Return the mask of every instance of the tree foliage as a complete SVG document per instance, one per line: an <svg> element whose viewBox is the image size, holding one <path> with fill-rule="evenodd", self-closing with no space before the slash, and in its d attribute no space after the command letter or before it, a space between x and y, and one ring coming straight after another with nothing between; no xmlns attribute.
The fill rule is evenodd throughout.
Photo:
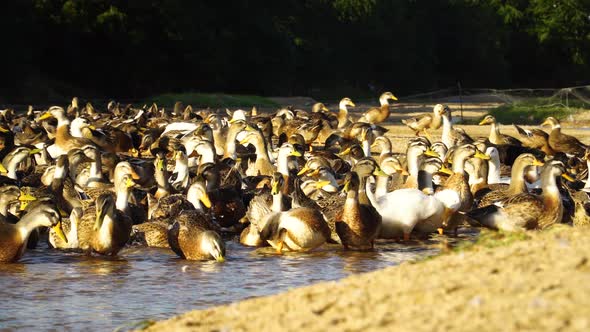
<svg viewBox="0 0 590 332"><path fill-rule="evenodd" d="M303 0L259 1L237 0L229 3L209 0L25 0L0 3L3 77L0 87L0 98L24 100L28 97L49 98L60 95L84 94L88 95L137 98L156 93L178 91L218 91L275 95L303 94L335 97L347 92L375 94L377 90L386 89L402 94L454 85L459 81L465 86L560 86L583 82L590 72L590 0Z"/></svg>

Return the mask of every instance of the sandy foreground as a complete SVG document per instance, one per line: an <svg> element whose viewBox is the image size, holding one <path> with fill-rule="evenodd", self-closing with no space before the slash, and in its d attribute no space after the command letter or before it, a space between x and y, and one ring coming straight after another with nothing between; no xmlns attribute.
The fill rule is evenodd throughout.
<svg viewBox="0 0 590 332"><path fill-rule="evenodd" d="M513 331L590 331L590 227L559 226L544 232L527 232L526 239L504 246L490 248L480 245L459 252L453 251L419 262L407 262L397 266L365 274L352 276L339 281L316 284L272 296L251 299L210 309L193 311L150 326L148 331L363 331ZM403 152L407 142L415 134L399 121L404 118L431 111L434 104L404 104L385 124L396 152ZM481 100L476 103L463 105L465 119L478 120L499 103ZM576 136L585 143L590 143L590 130L582 129L575 123L564 123L563 132ZM490 126L459 125L474 137L488 137ZM503 133L518 137L513 125L502 126ZM440 139L441 129L431 132L433 139ZM450 105L455 111L459 105ZM351 114L360 113L362 107Z"/></svg>
<svg viewBox="0 0 590 332"><path fill-rule="evenodd" d="M327 282L292 290L278 295L252 299L204 310L193 311L149 327L148 331L325 331L331 330L346 331L493 331L590 331L590 247L588 243L590 228L560 226L544 232L529 232L526 239L504 246L493 248L479 246L463 251L445 254L419 262L410 262L374 272L349 277L337 282Z"/></svg>

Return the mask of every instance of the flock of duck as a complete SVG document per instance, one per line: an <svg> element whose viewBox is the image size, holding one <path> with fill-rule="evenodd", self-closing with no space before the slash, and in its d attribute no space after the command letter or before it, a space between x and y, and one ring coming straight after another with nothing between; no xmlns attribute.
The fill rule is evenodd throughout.
<svg viewBox="0 0 590 332"><path fill-rule="evenodd" d="M542 124L552 126L549 134L540 129L518 129L519 139L501 134L493 116L487 115L479 125L492 125L488 138L472 139L464 130L453 126L450 107L439 104L429 113L402 121L417 134L409 139L404 153L392 153L392 143L381 123L388 119L395 96L387 91L380 96L380 106L367 109L356 122L348 113L348 107L356 107L350 98L341 99L337 114L318 102L309 110L282 108L272 114L258 115L256 109L219 112L196 110L179 102L170 110L153 105L140 108L111 102L103 112L90 105L80 106L76 97L66 109L56 106L19 115L9 108L0 113L0 262L16 262L28 248L34 248L41 239L57 250L75 250L86 254L115 255L127 244L169 248L184 259L225 261L225 241L232 233L245 246L271 246L278 252L312 250L327 242L338 243L350 250L372 250L376 239L409 240L411 236L435 233L456 233L459 227L472 226L504 230L541 229L573 218L575 200L589 201L584 191L590 183L578 180L586 176L590 150L575 138L561 133L559 121L551 117ZM429 131L442 127L442 141L433 141ZM509 184L501 178L510 173Z"/></svg>

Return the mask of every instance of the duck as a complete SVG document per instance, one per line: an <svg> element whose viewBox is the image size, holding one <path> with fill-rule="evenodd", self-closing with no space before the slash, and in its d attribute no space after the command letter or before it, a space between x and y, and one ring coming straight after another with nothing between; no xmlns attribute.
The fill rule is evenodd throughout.
<svg viewBox="0 0 590 332"><path fill-rule="evenodd" d="M78 231L80 248L89 253L94 252L103 255L107 255L116 256L129 240L132 230L133 220L121 209L116 205L119 198L111 193L103 193L96 199L95 204L84 210ZM132 187L134 184L130 177L124 177L126 187Z"/></svg>
<svg viewBox="0 0 590 332"><path fill-rule="evenodd" d="M565 165L560 161L553 160L546 163L541 174L542 188L542 194L538 195L527 193L522 193L491 205L475 209L465 213L467 217L488 228L510 232L535 229L545 229L556 223L561 222L563 215L563 204L557 184L556 177L562 177L569 181L574 181L565 170Z"/></svg>
<svg viewBox="0 0 590 332"><path fill-rule="evenodd" d="M434 130L439 129L442 124L442 115L446 110L445 106L441 104L436 104L433 109L433 114L422 114L415 117L401 120L404 124L414 131L416 136L419 136L420 132L424 132L427 137L431 137L427 130L428 129Z"/></svg>
<svg viewBox="0 0 590 332"><path fill-rule="evenodd" d="M261 234L264 239L279 253L286 251L310 251L326 243L330 237L331 231L322 214L319 210L304 207L301 207L282 212L274 212L266 216L262 221L263 227Z"/></svg>
<svg viewBox="0 0 590 332"><path fill-rule="evenodd" d="M513 124L519 135L519 139L524 147L539 149L547 155L552 156L556 153L550 146L548 141L550 136L544 131L540 129L535 128L527 129L521 127L515 124Z"/></svg>
<svg viewBox="0 0 590 332"><path fill-rule="evenodd" d="M204 228L201 223L190 215L183 212L177 218L168 231L168 242L170 247L179 257L189 260L215 260L218 262L225 262L226 252L225 244L221 237L217 232Z"/></svg>
<svg viewBox="0 0 590 332"><path fill-rule="evenodd" d="M6 263L18 261L23 255L26 249L26 244L31 232L39 227L49 227L55 230L64 241L67 241L61 226L61 216L55 205L45 204L40 204L29 210L16 224L12 224L5 222L0 222L0 262Z"/></svg>
<svg viewBox="0 0 590 332"><path fill-rule="evenodd" d="M378 197L371 191L367 189L367 194L370 201L382 218L382 224L379 238L401 238L405 241L410 240L410 234L419 223L423 224L422 231L433 231L430 226L434 224L434 231L440 231L446 221L459 207L460 199L457 192L450 190L444 190L434 193L432 186L432 175L439 171L442 166L442 161L438 158L432 157L423 160L420 166L419 188L404 188L390 192Z"/></svg>
<svg viewBox="0 0 590 332"><path fill-rule="evenodd" d="M346 97L340 100L339 105L339 110L337 116L338 122L337 129L342 129L352 124L353 122L350 117L348 111L348 107L354 107L356 106L350 98Z"/></svg>
<svg viewBox="0 0 590 332"><path fill-rule="evenodd" d="M269 245L261 236L260 232L262 231L264 225L261 224L268 214L275 212L282 212L291 208L291 202L288 196L284 194L285 179L281 173L275 172L271 180L271 186L270 190L264 191L258 195L254 196L250 202L245 217L249 225L244 229L240 235L240 243L247 246L259 247Z"/></svg>
<svg viewBox="0 0 590 332"><path fill-rule="evenodd" d="M528 192L524 177L525 171L528 167L534 166L539 167L544 165L544 163L531 154L526 153L521 155L516 159L511 171L511 180L509 185L503 184L497 184L493 186L488 185L488 187L477 191L474 195L474 200L476 203L477 207L484 207L517 195Z"/></svg>
<svg viewBox="0 0 590 332"><path fill-rule="evenodd" d="M390 114L390 107L389 100L397 101L398 99L390 92L383 92L379 98L380 107L373 107L364 112L358 121L359 122L364 122L372 124L378 124L387 120Z"/></svg>
<svg viewBox="0 0 590 332"><path fill-rule="evenodd" d="M70 131L70 121L66 116L65 110L59 106L52 106L43 114L38 119L38 121L46 120L52 117L57 119L57 128L55 134L55 143L48 148L48 151L53 159L63 154L67 154L71 149L80 148L86 145L95 145L90 139L79 137L74 137ZM85 125L83 122L81 125Z"/></svg>
<svg viewBox="0 0 590 332"><path fill-rule="evenodd" d="M19 165L23 162L27 161L27 158L39 152L39 149L31 149L27 147L23 146L17 146L5 156L2 160L2 168L0 168L0 172L5 173L7 178L14 180L18 180L17 169Z"/></svg>
<svg viewBox="0 0 590 332"><path fill-rule="evenodd" d="M451 109L447 106L445 111L442 115L443 121L441 140L446 146L448 150L455 146L471 143L475 142L471 137L466 134L465 131L459 128L454 128L451 119Z"/></svg>
<svg viewBox="0 0 590 332"><path fill-rule="evenodd" d="M358 194L360 184L359 175L354 171L347 174L344 180L344 192L347 194L345 203L341 213L337 218L335 225L336 231L345 249L365 250L374 248L374 242L380 231L382 221L380 216L372 205L360 204Z"/></svg>
<svg viewBox="0 0 590 332"><path fill-rule="evenodd" d="M256 149L256 160L253 162L249 162L248 167L246 171L246 176L256 176L261 175L268 176L272 176L275 170L275 168L270 160L269 154L263 137L260 132L256 131L249 131L239 143L243 145L248 144L253 144Z"/></svg>
<svg viewBox="0 0 590 332"><path fill-rule="evenodd" d="M205 181L207 194L211 203L211 212L214 216L218 224L223 227L228 228L237 225L240 219L244 217L246 210L243 199L241 188L232 185L228 186L224 186L221 182L219 168L214 163L206 163L200 165L198 169L198 176L202 176Z"/></svg>
<svg viewBox="0 0 590 332"><path fill-rule="evenodd" d="M467 177L464 170L465 161L469 158L474 157L486 160L489 160L490 157L481 152L474 144L465 144L456 148L453 155L452 173L440 190L448 189L457 192L460 198L461 204L458 210L463 212L468 211L473 207L473 195L470 188ZM451 229L456 233L459 226L463 221L462 215L456 214L445 223L443 229Z"/></svg>
<svg viewBox="0 0 590 332"><path fill-rule="evenodd" d="M554 151L558 152L562 152L570 155L574 155L582 158L588 146L582 143L576 138L572 136L565 134L561 133L561 127L560 123L556 118L552 117L548 117L540 126L544 126L548 125L551 126L551 131L549 135L548 141L549 145Z"/></svg>
<svg viewBox="0 0 590 332"><path fill-rule="evenodd" d="M497 145L501 145L508 144L520 146L522 143L517 139L511 136L500 133L499 127L495 118L493 115L486 115L479 123L480 126L489 124L491 127L489 138L488 138L491 143Z"/></svg>

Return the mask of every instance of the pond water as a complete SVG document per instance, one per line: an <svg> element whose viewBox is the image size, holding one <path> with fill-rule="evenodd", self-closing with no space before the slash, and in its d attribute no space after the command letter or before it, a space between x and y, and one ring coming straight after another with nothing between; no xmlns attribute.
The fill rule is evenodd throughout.
<svg viewBox="0 0 590 332"><path fill-rule="evenodd" d="M278 293L285 290L322 281L341 279L351 274L366 272L435 254L439 251L439 235L431 239L403 244L391 241L377 243L376 250L368 252L345 251L338 245L326 245L310 253L294 253L278 255L268 248L247 248L232 240L227 241L227 259L226 263L188 261L179 259L171 250L140 247L128 247L121 251L118 257L90 257L76 253L68 253L48 249L43 243L38 249L28 250L18 263L0 265L0 297L3 301L0 313L0 329L37 330L128 330L140 321L164 319L194 309L205 308L248 298ZM476 237L476 232L465 232L448 242Z"/></svg>

